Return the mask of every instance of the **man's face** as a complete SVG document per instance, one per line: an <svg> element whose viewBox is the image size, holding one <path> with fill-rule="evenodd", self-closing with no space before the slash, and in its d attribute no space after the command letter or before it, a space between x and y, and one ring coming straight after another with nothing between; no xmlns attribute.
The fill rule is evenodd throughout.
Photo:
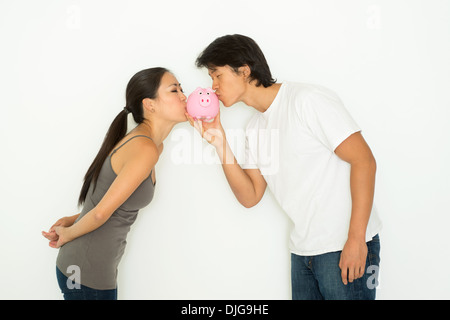
<svg viewBox="0 0 450 320"><path fill-rule="evenodd" d="M208 72L213 82L212 85L212 89L214 90L218 97L225 107L228 107L242 100L242 97L245 92L247 84L243 72L236 73L232 68L227 65L226 66L210 68Z"/></svg>

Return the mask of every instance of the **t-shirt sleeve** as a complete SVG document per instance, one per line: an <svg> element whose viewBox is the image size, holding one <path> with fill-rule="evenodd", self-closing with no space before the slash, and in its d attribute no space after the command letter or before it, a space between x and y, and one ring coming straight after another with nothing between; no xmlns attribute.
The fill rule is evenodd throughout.
<svg viewBox="0 0 450 320"><path fill-rule="evenodd" d="M332 152L346 139L352 134L361 130L344 106L339 97L333 92L326 89L320 90L312 90L306 93L302 94L301 99L297 99L297 111L301 121L309 129L313 136L319 140L323 144Z"/></svg>

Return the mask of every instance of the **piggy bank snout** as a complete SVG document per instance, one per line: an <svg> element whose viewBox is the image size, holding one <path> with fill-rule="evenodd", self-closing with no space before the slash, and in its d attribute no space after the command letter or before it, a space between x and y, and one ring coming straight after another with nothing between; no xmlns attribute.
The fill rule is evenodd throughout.
<svg viewBox="0 0 450 320"><path fill-rule="evenodd" d="M211 102L211 98L210 98L209 94L201 94L199 97L199 102L201 106L205 107L209 106Z"/></svg>

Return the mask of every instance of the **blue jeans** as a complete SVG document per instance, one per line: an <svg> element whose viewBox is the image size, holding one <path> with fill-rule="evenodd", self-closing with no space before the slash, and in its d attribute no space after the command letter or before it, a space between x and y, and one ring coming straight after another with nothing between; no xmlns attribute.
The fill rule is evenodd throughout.
<svg viewBox="0 0 450 320"><path fill-rule="evenodd" d="M339 264L341 251L322 254L315 256L301 256L291 253L291 266L292 300L375 300L376 290L378 283L378 275L380 259L379 255L380 249L380 244L379 237L377 234L371 241L367 242L368 252L367 256L364 276L346 285L343 284Z"/></svg>
<svg viewBox="0 0 450 320"><path fill-rule="evenodd" d="M67 284L68 277L65 276L57 267L56 270L58 283L65 300L117 300L117 289L107 290L99 290L90 288L80 284L73 288L69 288ZM72 284L71 279L68 283Z"/></svg>

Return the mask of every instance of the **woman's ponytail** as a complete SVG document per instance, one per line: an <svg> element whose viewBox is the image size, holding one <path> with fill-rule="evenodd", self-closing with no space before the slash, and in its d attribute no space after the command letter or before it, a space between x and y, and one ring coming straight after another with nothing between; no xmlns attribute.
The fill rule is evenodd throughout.
<svg viewBox="0 0 450 320"><path fill-rule="evenodd" d="M84 177L84 182L79 196L78 205L82 205L86 198L91 183L93 183L95 188L96 182L99 175L104 162L109 154L117 143L126 136L127 128L127 121L128 111L125 107L115 118L110 126L99 151Z"/></svg>

